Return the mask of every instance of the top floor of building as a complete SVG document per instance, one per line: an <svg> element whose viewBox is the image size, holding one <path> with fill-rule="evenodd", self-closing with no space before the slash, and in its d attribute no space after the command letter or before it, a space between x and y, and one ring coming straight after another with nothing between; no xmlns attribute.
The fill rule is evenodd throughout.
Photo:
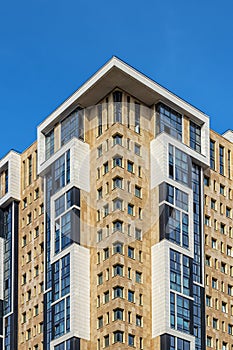
<svg viewBox="0 0 233 350"><path fill-rule="evenodd" d="M19 197L16 192L30 184L32 180L45 171L49 165L57 159L67 147L68 142L75 139L77 152L87 153L98 145L98 140L115 124L121 125L142 139L149 136L150 141L161 138L162 134L166 134L174 144L180 144L187 153L206 168L210 167L223 175L231 172L229 164L232 160L231 152L233 137L233 131L228 131L223 135L210 131L208 116L116 57L113 57L89 79L72 95L41 123L37 129L37 144L32 154L21 157L17 152L12 151L0 161L0 198L7 199L8 196Z"/></svg>

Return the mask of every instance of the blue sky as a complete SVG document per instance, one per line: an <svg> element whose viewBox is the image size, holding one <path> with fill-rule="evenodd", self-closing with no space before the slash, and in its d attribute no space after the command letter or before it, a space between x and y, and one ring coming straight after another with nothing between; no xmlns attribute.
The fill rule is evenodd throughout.
<svg viewBox="0 0 233 350"><path fill-rule="evenodd" d="M12 148L21 151L28 147L36 138L36 126L114 54L211 116L211 127L220 133L233 127L233 23L232 19L233 7L232 0L215 1L205 0L188 1L180 0L116 1L51 0L28 0L1 2L0 14L0 158Z"/></svg>

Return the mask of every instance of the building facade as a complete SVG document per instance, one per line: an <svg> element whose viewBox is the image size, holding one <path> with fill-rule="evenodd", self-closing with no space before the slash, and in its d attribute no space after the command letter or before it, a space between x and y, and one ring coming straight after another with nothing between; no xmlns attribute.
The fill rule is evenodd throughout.
<svg viewBox="0 0 233 350"><path fill-rule="evenodd" d="M205 283L206 287L206 318L207 340L207 348L213 348L227 350L233 349L232 334L233 308L232 297L233 293L232 284L233 280L232 247L232 167L232 132L228 131L223 135L219 135L215 132L211 130L210 137L210 167L205 173L205 251L206 279Z"/></svg>
<svg viewBox="0 0 233 350"><path fill-rule="evenodd" d="M233 304L231 300L232 277L231 272L231 220L232 132L220 136L209 129L209 117L120 60L114 57L37 127L37 142L20 155L12 151L0 161L0 201L1 215L0 244L2 265L0 288L0 349L61 350L128 349L189 350L202 350L209 347L232 350ZM220 205L218 199L218 185L222 196Z"/></svg>

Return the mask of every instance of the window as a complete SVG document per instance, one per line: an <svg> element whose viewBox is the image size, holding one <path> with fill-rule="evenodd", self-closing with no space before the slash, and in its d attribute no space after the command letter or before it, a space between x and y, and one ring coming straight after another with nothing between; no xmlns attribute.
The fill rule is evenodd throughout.
<svg viewBox="0 0 233 350"><path fill-rule="evenodd" d="M222 273L226 273L226 263L221 262L221 271Z"/></svg>
<svg viewBox="0 0 233 350"><path fill-rule="evenodd" d="M108 347L110 344L109 335L105 335L107 336L104 336L104 347Z"/></svg>
<svg viewBox="0 0 233 350"><path fill-rule="evenodd" d="M34 277L37 277L39 274L39 267L37 264L34 268Z"/></svg>
<svg viewBox="0 0 233 350"><path fill-rule="evenodd" d="M122 121L122 92L120 91L117 91L113 92L114 110L114 123L118 123L117 122L121 123Z"/></svg>
<svg viewBox="0 0 233 350"><path fill-rule="evenodd" d="M119 220L115 220L117 221L113 222L113 231L118 231L122 232L123 228L123 222Z"/></svg>
<svg viewBox="0 0 233 350"><path fill-rule="evenodd" d="M229 218L231 218L231 208L227 207L226 208L226 216Z"/></svg>
<svg viewBox="0 0 233 350"><path fill-rule="evenodd" d="M211 307L211 297L207 295L206 296L206 306Z"/></svg>
<svg viewBox="0 0 233 350"><path fill-rule="evenodd" d="M104 213L104 217L108 216L109 214L109 205L107 204L103 207Z"/></svg>
<svg viewBox="0 0 233 350"><path fill-rule="evenodd" d="M112 136L113 140L113 146L116 145L122 145L122 138L123 138L121 134L116 134Z"/></svg>
<svg viewBox="0 0 233 350"><path fill-rule="evenodd" d="M78 138L82 140L84 139L84 114L83 110L79 107L77 109L64 119L61 123L61 147L74 137Z"/></svg>
<svg viewBox="0 0 233 350"><path fill-rule="evenodd" d="M128 160L127 163L127 170L132 173L133 173L134 169L134 163L133 162Z"/></svg>
<svg viewBox="0 0 233 350"><path fill-rule="evenodd" d="M211 209L216 210L216 200L212 199L211 200Z"/></svg>
<svg viewBox="0 0 233 350"><path fill-rule="evenodd" d="M204 185L208 187L209 187L210 183L210 178L206 176L204 176Z"/></svg>
<svg viewBox="0 0 233 350"><path fill-rule="evenodd" d="M45 136L45 158L46 160L50 158L54 152L54 130L52 130L47 134Z"/></svg>
<svg viewBox="0 0 233 350"><path fill-rule="evenodd" d="M212 237L211 244L211 245L213 249L217 249L217 240L213 238Z"/></svg>
<svg viewBox="0 0 233 350"><path fill-rule="evenodd" d="M130 204L128 204L128 214L130 215L134 215L134 205Z"/></svg>
<svg viewBox="0 0 233 350"><path fill-rule="evenodd" d="M114 190L116 188L121 188L122 190L123 179L117 176L117 178L116 176L113 180L113 186Z"/></svg>
<svg viewBox="0 0 233 350"><path fill-rule="evenodd" d="M26 295L27 297L27 301L31 300L31 290L28 290Z"/></svg>
<svg viewBox="0 0 233 350"><path fill-rule="evenodd" d="M182 141L182 115L162 103L158 103L156 107L156 133L157 135L163 132L164 132L172 136L180 141Z"/></svg>
<svg viewBox="0 0 233 350"><path fill-rule="evenodd" d="M108 247L104 249L104 260L108 259L109 257L109 248Z"/></svg>
<svg viewBox="0 0 233 350"><path fill-rule="evenodd" d="M138 177L142 177L142 171L140 170L142 170L140 165L139 167L138 165Z"/></svg>
<svg viewBox="0 0 233 350"><path fill-rule="evenodd" d="M52 322L54 325L53 329L54 335L54 339L55 339L70 331L70 297L68 297L58 302L52 306L52 318L53 318Z"/></svg>
<svg viewBox="0 0 233 350"><path fill-rule="evenodd" d="M122 167L122 157L120 156L115 156L113 159L113 167L120 166L118 167Z"/></svg>
<svg viewBox="0 0 233 350"><path fill-rule="evenodd" d="M186 210L184 211L188 211L188 205L189 199L188 194L176 188L175 189L175 202L176 206L177 206L181 209Z"/></svg>
<svg viewBox="0 0 233 350"><path fill-rule="evenodd" d="M140 104L136 102L135 105L135 131L136 133L140 133Z"/></svg>
<svg viewBox="0 0 233 350"><path fill-rule="evenodd" d="M205 225L209 227L211 226L210 223L210 217L206 215L205 216Z"/></svg>
<svg viewBox="0 0 233 350"><path fill-rule="evenodd" d="M123 254L123 243L119 242L115 242L113 245L113 254L114 254L118 253Z"/></svg>
<svg viewBox="0 0 233 350"><path fill-rule="evenodd" d="M142 327L142 316L140 315L136 315L136 326Z"/></svg>
<svg viewBox="0 0 233 350"><path fill-rule="evenodd" d="M142 240L142 231L140 229L136 228L135 229L135 238L138 240Z"/></svg>
<svg viewBox="0 0 233 350"><path fill-rule="evenodd" d="M225 186L221 184L220 185L220 194L225 196Z"/></svg>
<svg viewBox="0 0 233 350"><path fill-rule="evenodd" d="M162 204L160 207L160 225L161 239L165 238L173 242L186 248L190 247L189 246L189 218L187 214L182 212L179 210L166 204Z"/></svg>
<svg viewBox="0 0 233 350"><path fill-rule="evenodd" d="M31 224L32 220L32 215L30 212L27 216L27 224Z"/></svg>
<svg viewBox="0 0 233 350"><path fill-rule="evenodd" d="M39 188L36 188L34 192L34 198L35 200L39 198Z"/></svg>
<svg viewBox="0 0 233 350"><path fill-rule="evenodd" d="M228 325L228 334L233 335L233 325L229 324Z"/></svg>
<svg viewBox="0 0 233 350"><path fill-rule="evenodd" d="M190 122L190 147L196 151L200 153L201 151L201 126L200 126L195 123L191 121Z"/></svg>
<svg viewBox="0 0 233 350"><path fill-rule="evenodd" d="M31 262L32 258L32 254L30 250L27 254L27 262Z"/></svg>
<svg viewBox="0 0 233 350"><path fill-rule="evenodd" d="M212 337L208 336L207 337L206 342L206 346L211 347L212 347Z"/></svg>
<svg viewBox="0 0 233 350"><path fill-rule="evenodd" d="M222 346L222 350L227 350L228 346L229 345L225 342L223 342Z"/></svg>
<svg viewBox="0 0 233 350"><path fill-rule="evenodd" d="M31 338L31 329L28 329L26 332L26 340L30 340Z"/></svg>
<svg viewBox="0 0 233 350"><path fill-rule="evenodd" d="M136 270L135 277L135 281L138 283L142 283L142 273L137 271Z"/></svg>
<svg viewBox="0 0 233 350"><path fill-rule="evenodd" d="M170 318L171 328L187 333L190 333L191 329L190 316L191 305L191 301L189 299L182 297L184 296L177 295L173 293L170 293Z"/></svg>
<svg viewBox="0 0 233 350"><path fill-rule="evenodd" d="M24 210L27 206L27 198L26 196L23 200L23 208Z"/></svg>
<svg viewBox="0 0 233 350"><path fill-rule="evenodd" d="M130 98L131 97L127 96L127 127L130 128Z"/></svg>
<svg viewBox="0 0 233 350"><path fill-rule="evenodd" d="M37 316L39 313L39 306L37 305L35 306L34 307L34 311L33 312L34 316Z"/></svg>
<svg viewBox="0 0 233 350"><path fill-rule="evenodd" d="M177 291L181 292L181 254L171 249L170 252L170 288Z"/></svg>
<svg viewBox="0 0 233 350"><path fill-rule="evenodd" d="M22 238L22 247L26 246L27 242L27 237L25 234Z"/></svg>
<svg viewBox="0 0 233 350"><path fill-rule="evenodd" d="M113 311L114 317L114 321L117 320L123 320L123 309L118 308L114 310Z"/></svg>
<svg viewBox="0 0 233 350"><path fill-rule="evenodd" d="M100 136L102 133L102 123L103 125L102 120L102 104L100 104L97 106L98 122L98 131L97 135Z"/></svg>
<svg viewBox="0 0 233 350"><path fill-rule="evenodd" d="M220 232L221 234L225 234L226 232L226 225L222 223L220 223Z"/></svg>
<svg viewBox="0 0 233 350"><path fill-rule="evenodd" d="M122 210L122 205L123 201L121 199L117 198L113 200L113 210Z"/></svg>
<svg viewBox="0 0 233 350"><path fill-rule="evenodd" d="M133 302L134 302L134 291L130 290L128 290L128 301Z"/></svg>
<svg viewBox="0 0 233 350"><path fill-rule="evenodd" d="M224 175L224 147L220 145L219 148L219 171L221 175Z"/></svg>
<svg viewBox="0 0 233 350"><path fill-rule="evenodd" d="M134 248L133 248L129 246L128 247L128 256L129 258L134 259Z"/></svg>
<svg viewBox="0 0 233 350"><path fill-rule="evenodd" d="M58 199L55 200L55 217L56 217L62 214L65 210L65 195L60 196Z"/></svg>
<svg viewBox="0 0 233 350"><path fill-rule="evenodd" d="M103 316L99 316L101 317L98 317L98 328L102 328L103 326Z"/></svg>
<svg viewBox="0 0 233 350"><path fill-rule="evenodd" d="M104 303L108 303L110 299L110 297L109 290L105 292L104 295Z"/></svg>
<svg viewBox="0 0 233 350"><path fill-rule="evenodd" d="M114 296L114 298L119 298L117 297L122 298L123 298L123 287L117 286L113 288Z"/></svg>
<svg viewBox="0 0 233 350"><path fill-rule="evenodd" d="M135 336L131 334L128 334L128 345L130 346L134 346L134 344Z"/></svg>
<svg viewBox="0 0 233 350"><path fill-rule="evenodd" d="M102 233L102 229L98 231L97 234L97 242L98 242L102 241L103 237Z"/></svg>
<svg viewBox="0 0 233 350"><path fill-rule="evenodd" d="M175 148L170 143L169 145L169 177L185 185L190 187L191 185L190 180L191 182L191 175L190 177L191 169L191 163L190 156L185 153L177 148Z"/></svg>
<svg viewBox="0 0 233 350"><path fill-rule="evenodd" d="M213 327L214 329L218 329L218 320L215 318L213 318Z"/></svg>
<svg viewBox="0 0 233 350"><path fill-rule="evenodd" d="M37 226L34 230L34 238L37 238L39 235L39 226Z"/></svg>
<svg viewBox="0 0 233 350"><path fill-rule="evenodd" d="M223 302L222 303L222 312L227 313L227 303Z"/></svg>
<svg viewBox="0 0 233 350"><path fill-rule="evenodd" d="M26 284L27 278L26 279L26 274L25 272L22 276L22 283L23 285Z"/></svg>
<svg viewBox="0 0 233 350"><path fill-rule="evenodd" d="M135 186L135 195L136 197L141 198L141 194L142 190L141 192L141 187L140 187L136 185Z"/></svg>
<svg viewBox="0 0 233 350"><path fill-rule="evenodd" d="M139 144L135 143L134 147L134 151L136 155L140 156L141 152L141 146Z"/></svg>
<svg viewBox="0 0 233 350"><path fill-rule="evenodd" d="M207 255L206 256L205 262L206 266L211 266L211 257Z"/></svg>
<svg viewBox="0 0 233 350"><path fill-rule="evenodd" d="M97 149L97 154L98 158L102 156L102 143Z"/></svg>
<svg viewBox="0 0 233 350"><path fill-rule="evenodd" d="M123 343L123 334L125 334L121 331L116 331L112 334L114 334L114 343L118 342Z"/></svg>
<svg viewBox="0 0 233 350"><path fill-rule="evenodd" d="M228 150L228 176L231 180L231 152L232 151Z"/></svg>
<svg viewBox="0 0 233 350"><path fill-rule="evenodd" d="M217 289L217 279L213 278L212 279L212 288Z"/></svg>
<svg viewBox="0 0 233 350"><path fill-rule="evenodd" d="M103 169L103 173L105 176L106 172L107 174L109 170L108 163L107 161L105 164L104 162Z"/></svg>
<svg viewBox="0 0 233 350"><path fill-rule="evenodd" d="M138 210L138 217L141 221L142 217L142 208L139 207Z"/></svg>
<svg viewBox="0 0 233 350"><path fill-rule="evenodd" d="M104 284L103 283L103 273L99 273L97 277L98 285Z"/></svg>
<svg viewBox="0 0 233 350"><path fill-rule="evenodd" d="M26 313L25 311L22 315L22 323L26 323L27 317L26 318Z"/></svg>
<svg viewBox="0 0 233 350"><path fill-rule="evenodd" d="M103 194L103 190L101 186L97 191L97 197L99 199L97 200L102 199Z"/></svg>
<svg viewBox="0 0 233 350"><path fill-rule="evenodd" d="M215 142L212 140L210 140L210 168L214 170L215 170Z"/></svg>
<svg viewBox="0 0 233 350"><path fill-rule="evenodd" d="M120 275L118 276L123 276L123 266L119 264L117 264L113 266L113 275L115 276Z"/></svg>

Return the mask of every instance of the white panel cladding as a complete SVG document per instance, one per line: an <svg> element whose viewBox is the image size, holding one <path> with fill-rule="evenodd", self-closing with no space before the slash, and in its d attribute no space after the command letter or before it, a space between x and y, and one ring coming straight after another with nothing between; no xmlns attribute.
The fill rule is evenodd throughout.
<svg viewBox="0 0 233 350"><path fill-rule="evenodd" d="M155 188L156 187L168 177L168 156L167 145L163 142L163 138L161 137L157 137L157 138L151 141L150 146L151 168L151 189Z"/></svg>
<svg viewBox="0 0 233 350"><path fill-rule="evenodd" d="M0 236L0 300L3 300L4 298L4 284L3 282L4 276L3 272L4 274L3 266L4 268L4 238L1 238Z"/></svg>
<svg viewBox="0 0 233 350"><path fill-rule="evenodd" d="M170 286L169 257L168 245L166 240L164 240L159 243L151 247L152 259L152 338L167 332L170 328L169 326L170 322L170 318L169 291Z"/></svg>
<svg viewBox="0 0 233 350"><path fill-rule="evenodd" d="M71 148L71 182L74 182L74 185L79 188L85 190L86 192L90 192L90 149L88 144L78 140L75 141L78 141L74 143L74 147Z"/></svg>
<svg viewBox="0 0 233 350"><path fill-rule="evenodd" d="M70 259L71 269L70 290L71 302L71 331L73 336L88 340L90 340L90 250L86 248L73 243L71 250L71 255Z"/></svg>
<svg viewBox="0 0 233 350"><path fill-rule="evenodd" d="M203 125L201 129L201 152L205 157L205 164L208 166L210 166L210 131L209 120L203 124Z"/></svg>
<svg viewBox="0 0 233 350"><path fill-rule="evenodd" d="M209 155L207 158L203 155L198 153L186 145L180 142L166 133L162 133L155 138L155 139L151 141L150 147L151 157L151 189L158 186L162 182L169 178L168 169L169 171L169 160L168 149L170 144L184 152L191 157L197 161L200 165L207 166L209 163Z"/></svg>
<svg viewBox="0 0 233 350"><path fill-rule="evenodd" d="M224 134L221 135L228 140L228 141L233 142L233 131L231 130L226 131Z"/></svg>
<svg viewBox="0 0 233 350"><path fill-rule="evenodd" d="M38 164L39 170L40 175L44 175L51 165L53 163L69 150L70 150L70 182L72 185L77 187L88 192L90 191L90 148L88 144L83 142L76 138L73 138L66 144L61 148L46 161L42 164Z"/></svg>
<svg viewBox="0 0 233 350"><path fill-rule="evenodd" d="M39 128L37 130L37 144L38 160L38 164L37 169L38 167L38 174L40 174L42 170L41 171L41 166L45 161L45 135L41 132Z"/></svg>
<svg viewBox="0 0 233 350"><path fill-rule="evenodd" d="M4 205L8 200L13 199L20 200L20 189L21 167L21 159L20 154L19 154L14 151L10 151L0 162L0 172L6 169L7 163L8 165L8 193L0 199L0 206Z"/></svg>
<svg viewBox="0 0 233 350"><path fill-rule="evenodd" d="M170 328L170 248L184 254L189 255L184 249L166 240L164 240L151 247L152 261L152 339L166 333L174 336L190 341L191 345L191 350L195 350L195 337L175 330Z"/></svg>

